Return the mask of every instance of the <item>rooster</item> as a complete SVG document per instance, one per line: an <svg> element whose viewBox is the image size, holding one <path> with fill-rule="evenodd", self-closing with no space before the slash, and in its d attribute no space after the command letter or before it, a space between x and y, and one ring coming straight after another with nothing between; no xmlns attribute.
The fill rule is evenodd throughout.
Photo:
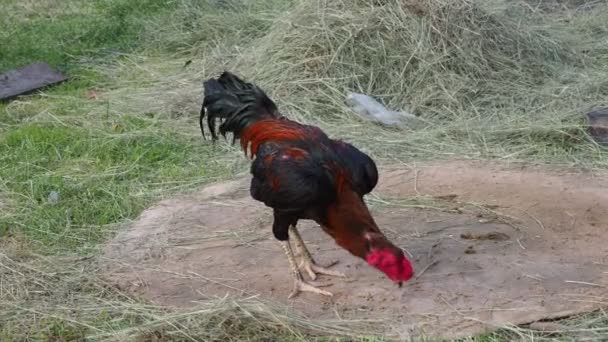
<svg viewBox="0 0 608 342"><path fill-rule="evenodd" d="M401 249L391 243L379 229L362 198L377 185L378 173L374 161L367 155L348 143L330 138L318 127L298 123L282 116L274 102L256 85L246 82L226 70L218 79L210 79L204 82L204 98L200 115L200 128L204 137L204 117L207 112L207 124L213 140L217 140L216 119L220 119L219 133L225 137L227 133L233 133L233 144L238 138L244 152L252 158L250 194L252 198L273 209L274 217L272 228L274 236L281 244L289 263L294 286L288 298L292 298L303 291L332 296L331 292L320 289L323 285L315 282L318 274L341 277L346 275L328 268L336 263L322 266L313 259L296 227L300 219L314 220L340 246L382 272L399 286L413 276L413 268ZM290 241L291 237L302 258L301 266L313 281L305 280L297 265Z"/></svg>

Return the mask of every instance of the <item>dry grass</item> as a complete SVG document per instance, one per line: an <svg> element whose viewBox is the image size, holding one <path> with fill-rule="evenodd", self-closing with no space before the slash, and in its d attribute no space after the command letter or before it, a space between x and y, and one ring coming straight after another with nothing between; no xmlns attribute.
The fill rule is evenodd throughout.
<svg viewBox="0 0 608 342"><path fill-rule="evenodd" d="M101 271L93 257L47 257L31 252L32 246L17 237L10 237L1 244L0 261L0 321L2 325L0 337L3 341L38 340L79 340L83 339L101 341L158 340L198 341L203 340L241 341L245 340L266 341L281 337L284 341L306 339L309 333L326 336L343 336L372 335L376 330L374 322L353 322L329 321L317 322L270 303L264 303L255 297L237 302L227 298L210 301L202 301L191 310L177 310L150 305L124 293L98 276Z"/></svg>
<svg viewBox="0 0 608 342"><path fill-rule="evenodd" d="M37 180L50 182L39 191L16 177L25 170L23 163L11 162L0 168L0 192L12 206L0 215L0 339L9 341L38 340L170 340L304 340L373 335L383 327L373 322L316 322L254 298L239 303L227 299L202 303L192 311L155 307L126 294L101 280L94 250L98 240L119 229L151 201L178 191L191 191L202 184L246 170L248 163L237 149L220 142L213 147L201 143L196 118L202 96L201 81L227 68L259 84L278 102L283 113L293 118L322 126L327 132L355 143L382 161L405 163L414 160L451 157L490 158L602 168L608 167L608 153L588 139L581 114L591 107L605 105L608 92L608 7L598 3L592 12L571 7L555 12L516 1L428 0L246 1L238 8L219 8L214 1L179 0L162 16L148 20L139 34L143 46L134 52L113 54L112 59L81 58L78 67L85 82L77 89L62 88L0 106L0 138L17 133L31 139L30 125L75 130L75 141L92 141L81 155L60 157L33 173ZM505 327L501 332L471 339L477 341L528 340L598 340L607 337L605 313L566 319L558 332L542 333L523 327ZM359 120L343 103L348 90L372 94L394 109L408 108L431 124L397 131ZM55 210L40 201L58 180L68 180L86 189L99 186L99 197L86 200L94 210L84 211L82 223L67 230L66 209L79 208L81 197ZM169 162L157 164L154 158L135 159L142 151L190 151ZM94 161L120 150L126 159L92 168ZM32 2L13 5L15 13L26 12L20 20L40 11ZM46 161L49 155L33 153L31 163ZM60 245L67 235L72 238L64 250L46 249ZM52 1L44 2L54 17L60 8ZM102 212L116 214L107 222L96 221ZM46 146L64 140L62 135L54 135ZM44 231L40 236L29 231L44 225ZM89 100L91 89L96 92L97 100ZM89 11L83 6L69 11ZM69 234L50 237L52 232ZM435 205L420 201L413 205ZM24 187L11 187L16 181ZM372 336L367 341L383 340Z"/></svg>

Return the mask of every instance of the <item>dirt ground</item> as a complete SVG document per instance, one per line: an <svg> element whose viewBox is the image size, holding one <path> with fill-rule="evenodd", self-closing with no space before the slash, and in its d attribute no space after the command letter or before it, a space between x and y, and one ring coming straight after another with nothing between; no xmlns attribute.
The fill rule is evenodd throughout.
<svg viewBox="0 0 608 342"><path fill-rule="evenodd" d="M455 161L381 168L380 184L370 198L372 212L383 231L412 256L417 276L400 289L378 272L340 248L312 222L300 222L301 232L317 261L340 260L335 268L346 273L349 279L320 277L324 281L333 283L327 289L335 294L333 299L306 293L292 300L286 299L292 287L286 258L271 232L271 210L249 198L248 187L249 178L213 185L193 194L165 200L145 211L134 225L120 234L106 247L107 277L116 283L159 304L175 306L193 306L198 301L229 296L243 297L258 296L261 300L285 305L311 317L322 319L384 319L388 330L404 338L409 336L456 337L475 334L508 324L519 324L570 315L608 305L608 184L606 175L474 162Z"/></svg>

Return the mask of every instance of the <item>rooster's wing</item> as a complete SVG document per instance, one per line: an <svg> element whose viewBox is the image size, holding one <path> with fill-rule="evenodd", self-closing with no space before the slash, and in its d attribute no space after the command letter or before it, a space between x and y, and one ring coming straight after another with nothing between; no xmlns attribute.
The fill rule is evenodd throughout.
<svg viewBox="0 0 608 342"><path fill-rule="evenodd" d="M338 157L342 166L348 171L354 190L362 197L372 191L378 183L378 171L375 163L369 156L350 144L342 141L334 140L332 145L337 159Z"/></svg>
<svg viewBox="0 0 608 342"><path fill-rule="evenodd" d="M305 149L291 146L278 146L274 144L264 144L257 152L256 156L251 168L252 178L250 190L253 198L274 209L274 217L273 232L276 238L282 241L287 240L289 226L296 224L297 220L302 218L317 219L318 210L325 207L334 201L336 195L333 177L321 160L315 158L311 152Z"/></svg>
<svg viewBox="0 0 608 342"><path fill-rule="evenodd" d="M331 175L320 160L315 160L311 153L303 149L294 147L276 146L267 143L259 149L251 168L251 172L253 176L251 183L251 196L255 199L263 202L268 206L279 211L296 213L305 211L315 207L326 205L334 199L335 195L333 180Z"/></svg>

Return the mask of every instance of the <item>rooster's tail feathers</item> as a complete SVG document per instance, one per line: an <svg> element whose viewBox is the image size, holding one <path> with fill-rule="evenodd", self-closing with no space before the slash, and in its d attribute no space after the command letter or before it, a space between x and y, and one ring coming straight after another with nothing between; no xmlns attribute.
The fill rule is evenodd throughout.
<svg viewBox="0 0 608 342"><path fill-rule="evenodd" d="M207 124L213 139L217 139L217 135L215 127L215 121L218 117L222 122L219 128L219 133L225 136L227 132L232 132L235 138L239 137L240 132L249 125L261 119L280 117L278 110L274 102L259 88L253 84L242 80L232 73L225 71L218 79L209 79L203 83L204 89L204 98L200 114L199 124L204 137L203 124L205 113L207 113Z"/></svg>

